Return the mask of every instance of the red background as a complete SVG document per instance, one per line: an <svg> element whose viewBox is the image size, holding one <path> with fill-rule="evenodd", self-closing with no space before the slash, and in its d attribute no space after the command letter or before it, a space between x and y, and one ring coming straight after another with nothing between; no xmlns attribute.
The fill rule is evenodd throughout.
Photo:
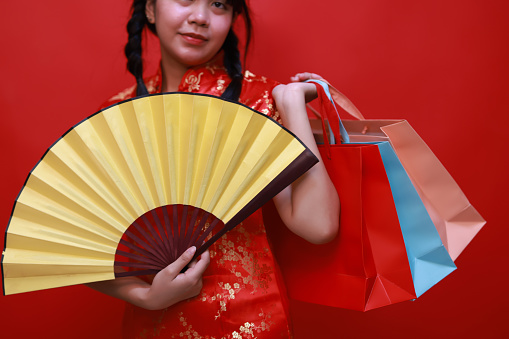
<svg viewBox="0 0 509 339"><path fill-rule="evenodd" d="M327 309L295 302L292 306L297 338L328 337L363 338L367 337L416 338L476 337L497 338L509 334L506 322L509 315L507 289L509 255L507 249L507 152L502 143L508 121L509 99L509 3L505 0L435 0L419 1L397 0L363 0L351 1L255 0L252 5L256 27L254 48L249 60L250 70L284 82L297 71L311 71L321 74L347 95L368 118L403 118L408 120L438 156L488 223L457 261L457 270L414 302L407 302L364 313ZM6 228L14 201L28 173L46 149L71 126L95 111L104 100L132 83L122 53L129 0L48 1L7 1L3 6L0 63L0 97L1 107L0 142L2 149L0 192L0 226ZM123 303L78 286L12 296L0 296L0 331L3 338L118 338ZM335 321L325 320L324 313L334 314Z"/></svg>

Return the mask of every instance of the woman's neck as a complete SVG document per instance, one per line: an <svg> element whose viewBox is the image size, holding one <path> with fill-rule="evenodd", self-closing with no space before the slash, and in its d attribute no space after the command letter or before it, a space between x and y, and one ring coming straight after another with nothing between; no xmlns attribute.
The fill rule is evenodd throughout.
<svg viewBox="0 0 509 339"><path fill-rule="evenodd" d="M181 82L187 71L191 68L200 66L191 66L180 63L171 58L167 57L163 53L161 56L161 71L162 75L161 92L174 92L178 91ZM209 63L213 63L217 62L223 58L223 52L219 51L213 58L206 63L202 64L201 66L205 65Z"/></svg>
<svg viewBox="0 0 509 339"><path fill-rule="evenodd" d="M177 70L173 69L167 70L162 66L162 86L161 91L164 92L174 92L178 91L179 86L181 82L181 80L187 71L187 69L181 69Z"/></svg>
<svg viewBox="0 0 509 339"><path fill-rule="evenodd" d="M184 65L166 62L163 59L161 62L162 82L162 86L161 91L164 92L177 92L181 81L188 69L189 68Z"/></svg>

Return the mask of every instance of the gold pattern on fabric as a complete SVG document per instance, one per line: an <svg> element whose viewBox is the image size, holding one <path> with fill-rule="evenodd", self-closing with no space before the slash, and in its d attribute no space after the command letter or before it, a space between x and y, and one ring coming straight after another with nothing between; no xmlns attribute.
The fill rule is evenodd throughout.
<svg viewBox="0 0 509 339"><path fill-rule="evenodd" d="M120 92L111 98L100 107L105 108L111 105L121 101L135 97L136 93L137 85L134 85ZM145 83L148 93L152 94L153 93L157 93L161 91L161 78L162 80L161 70L159 69L157 73L153 76L145 80Z"/></svg>
<svg viewBox="0 0 509 339"><path fill-rule="evenodd" d="M226 71L226 68L222 66L220 66L216 63L213 62L215 61L210 61L212 62L208 62L205 66L205 70L206 69L213 75L215 75L216 70L221 70Z"/></svg>
<svg viewBox="0 0 509 339"><path fill-rule="evenodd" d="M261 308L258 316L260 317L259 326L253 322L246 322L240 325L238 329L217 338L224 339L255 339L259 333L269 331L272 324L271 315L270 313L265 313ZM175 338L216 339L216 337L207 335L204 336L194 329L192 324L189 323L188 318L186 318L183 312L178 312L179 320L182 327L181 331L177 334L173 334L170 338Z"/></svg>
<svg viewBox="0 0 509 339"><path fill-rule="evenodd" d="M222 79L218 79L217 81L217 85L216 89L217 91L222 93L223 91L224 93L225 87L225 83L226 81Z"/></svg>
<svg viewBox="0 0 509 339"><path fill-rule="evenodd" d="M230 302L235 299L237 294L244 290L247 293L254 294L258 292L266 294L268 286L272 282L273 268L262 262L270 255L268 247L261 250L250 247L253 246L251 237L253 233L264 234L265 232L263 225L259 225L255 230L252 226L248 232L241 222L235 229L223 235L219 241L210 248L210 252L211 260L215 262L219 268L226 269L232 273L232 280L229 282L218 282L215 289L203 289L198 299L209 304L216 304L217 310L215 317L216 321L227 310Z"/></svg>
<svg viewBox="0 0 509 339"><path fill-rule="evenodd" d="M274 120L281 124L282 124L282 120L280 115L278 111L276 109L273 114L271 116Z"/></svg>
<svg viewBox="0 0 509 339"><path fill-rule="evenodd" d="M203 291L200 296L201 301L211 303L215 302L219 302L219 308L215 316L215 320L221 317L221 314L227 310L228 303L235 298L235 294L240 292L241 288L239 283L234 283L233 286L229 283L219 282L218 284L220 289L219 292L212 296L208 295Z"/></svg>
<svg viewBox="0 0 509 339"><path fill-rule="evenodd" d="M160 79L161 75L159 72L156 76L150 79L146 82L146 85L148 93L155 93L160 92Z"/></svg>
<svg viewBox="0 0 509 339"><path fill-rule="evenodd" d="M243 226L243 222L234 229L234 232L230 232L224 235L216 247L222 256L217 258L218 266L228 267L231 273L236 276L240 288L246 288L249 284L251 287L250 293L256 293L258 289L266 290L269 284L272 280L273 268L264 263L260 263L263 259L269 255L269 248L257 249L250 248L251 244L250 234ZM264 227L260 225L259 232L265 233ZM219 253L211 253L211 257L216 255Z"/></svg>
<svg viewBox="0 0 509 339"><path fill-rule="evenodd" d="M248 98L244 100L238 100L243 104L268 116L272 118L281 124L282 122L279 113L276 109L271 93L267 90L263 91L263 95L253 102L251 98ZM251 72L250 75L254 76Z"/></svg>
<svg viewBox="0 0 509 339"><path fill-rule="evenodd" d="M107 101L112 102L122 101L133 97L136 90L136 85L134 85L122 91L116 95L112 97Z"/></svg>
<svg viewBox="0 0 509 339"><path fill-rule="evenodd" d="M188 90L189 92L198 91L200 90L200 83L203 72L200 72L197 76L193 74L189 74L184 81L187 86L188 86Z"/></svg>
<svg viewBox="0 0 509 339"><path fill-rule="evenodd" d="M248 82L259 81L257 82L267 83L267 78L263 76L258 77L254 74L248 70L247 69L244 73L244 80Z"/></svg>

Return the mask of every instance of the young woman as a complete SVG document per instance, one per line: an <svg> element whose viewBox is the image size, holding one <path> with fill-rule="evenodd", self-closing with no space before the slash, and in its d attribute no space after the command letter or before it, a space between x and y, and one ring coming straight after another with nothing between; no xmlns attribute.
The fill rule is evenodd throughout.
<svg viewBox="0 0 509 339"><path fill-rule="evenodd" d="M157 337L172 338L182 337L227 338L263 338L290 337L290 330L284 288L280 281L278 269L268 245L261 213L257 211L240 225L226 234L196 261L192 262L186 273L179 273L192 258L196 248L190 248L176 261L160 272L150 282L132 277L90 284L92 288L129 302L125 318L124 333L126 337L139 338ZM290 84L284 85L242 70L237 41L232 25L238 16L243 16L246 26L248 46L251 29L251 22L246 0L133 0L132 16L128 24L129 40L125 48L129 70L136 78L137 84L113 97L105 105L148 93L180 91L206 93L237 101L255 109L279 121L294 133L319 157L306 114L305 103L316 96L316 85L299 82L318 75L307 73L297 74ZM275 197L274 202L283 221L293 232L313 243L324 243L335 237L339 216L339 199L322 163L318 164ZM141 35L146 27L159 37L161 52L160 69L155 76L144 80L141 54Z"/></svg>

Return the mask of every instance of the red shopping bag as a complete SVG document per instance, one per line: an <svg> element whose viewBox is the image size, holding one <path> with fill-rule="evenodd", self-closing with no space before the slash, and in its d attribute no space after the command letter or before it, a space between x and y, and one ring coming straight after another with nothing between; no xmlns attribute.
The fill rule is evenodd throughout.
<svg viewBox="0 0 509 339"><path fill-rule="evenodd" d="M324 164L338 192L341 203L339 234L333 242L323 245L313 245L290 232L280 220L274 207L269 205L264 207L264 217L269 238L271 241L276 259L280 265L290 298L297 300L331 306L363 311L416 298L405 246L389 183L377 145L357 145L347 144L330 145L326 139L324 144L319 147ZM330 110L330 103L325 97L322 103L324 113ZM331 118L329 124L337 132L337 123ZM319 86L320 99L324 96L323 89Z"/></svg>

